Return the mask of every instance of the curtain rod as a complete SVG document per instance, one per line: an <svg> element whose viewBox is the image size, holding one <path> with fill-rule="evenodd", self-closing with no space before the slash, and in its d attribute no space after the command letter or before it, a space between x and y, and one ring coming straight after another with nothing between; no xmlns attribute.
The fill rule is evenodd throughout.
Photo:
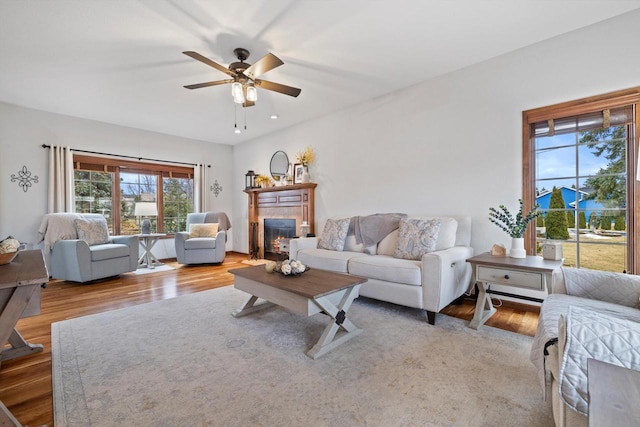
<svg viewBox="0 0 640 427"><path fill-rule="evenodd" d="M166 163L186 165L193 166L197 166L197 164L184 162L170 161L141 157L137 157L133 156L112 154L92 151L73 149L70 150L77 152L107 156L123 158L134 159L139 161L143 160L150 161L162 162ZM42 144L42 148L51 148L51 145ZM211 168L211 165L207 165L208 168Z"/></svg>

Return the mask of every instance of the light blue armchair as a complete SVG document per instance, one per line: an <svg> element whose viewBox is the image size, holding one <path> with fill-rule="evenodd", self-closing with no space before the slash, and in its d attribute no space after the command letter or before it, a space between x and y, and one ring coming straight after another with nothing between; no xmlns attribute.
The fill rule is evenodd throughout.
<svg viewBox="0 0 640 427"><path fill-rule="evenodd" d="M50 272L53 278L83 283L121 274L127 272L135 271L138 267L139 245L139 238L135 236L110 236L106 235L106 243L94 244L88 239L83 240L78 238L75 221L77 218L96 221L105 218L99 214L68 214L50 214L46 215L41 228L45 233L58 234L58 238L51 246L49 261Z"/></svg>
<svg viewBox="0 0 640 427"><path fill-rule="evenodd" d="M224 261L226 252L226 230L219 230L215 237L190 237L190 232L175 232L175 244L176 256L178 263L187 264L220 263ZM200 224L217 222L226 229L231 228L225 214L205 213L191 213L187 215L187 230L189 230L191 224Z"/></svg>

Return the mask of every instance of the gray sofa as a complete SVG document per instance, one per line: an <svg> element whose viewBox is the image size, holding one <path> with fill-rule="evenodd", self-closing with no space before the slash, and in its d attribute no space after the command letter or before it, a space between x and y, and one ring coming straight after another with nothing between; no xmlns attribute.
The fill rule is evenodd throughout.
<svg viewBox="0 0 640 427"><path fill-rule="evenodd" d="M290 242L290 258L298 260L310 267L351 274L368 278L367 282L360 288L360 295L401 305L426 310L429 324L435 324L436 313L464 294L470 288L471 268L465 260L473 255L473 249L470 245L471 231L471 218L466 217L439 217L442 222L438 236L435 251L423 255L421 260L400 259L392 257L398 241L398 230L392 231L375 246L375 256L365 253L366 247L356 244L354 236L348 236L343 252L318 248L319 237L293 239ZM420 219L433 219L421 215Z"/></svg>
<svg viewBox="0 0 640 427"><path fill-rule="evenodd" d="M182 264L191 264L220 263L224 261L226 253L226 230L219 230L215 238L201 237L194 237L190 238L190 232L176 232L174 241L177 261ZM211 213L189 213L187 216L187 230L189 230L191 224L198 224L218 222L223 228L230 228L226 215Z"/></svg>
<svg viewBox="0 0 640 427"><path fill-rule="evenodd" d="M75 218L96 219L105 219L101 214L88 214L56 213L45 215L40 233L45 237L45 248L50 249L48 258L49 270L52 278L84 283L137 270L138 265L139 247L139 240L137 236L109 236L107 243L90 245L85 241L79 239L74 224Z"/></svg>
<svg viewBox="0 0 640 427"><path fill-rule="evenodd" d="M536 334L532 346L530 357L537 369L543 394L550 390L555 424L559 427L588 426L588 389L587 362L590 358L640 371L640 309L638 309L638 298L640 294L640 276L628 274L562 267L554 276L553 287L542 305Z"/></svg>

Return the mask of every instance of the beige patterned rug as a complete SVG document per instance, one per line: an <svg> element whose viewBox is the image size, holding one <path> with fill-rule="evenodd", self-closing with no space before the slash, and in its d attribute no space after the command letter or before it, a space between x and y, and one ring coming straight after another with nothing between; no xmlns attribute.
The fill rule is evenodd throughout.
<svg viewBox="0 0 640 427"><path fill-rule="evenodd" d="M435 327L427 324L420 311L361 298L355 301L348 316L365 332L314 362L304 354L318 339L328 319L320 314L306 318L274 308L236 319L229 314L243 303L246 295L230 286L162 301L59 322L52 325L52 348L55 426L471 426L553 426L550 407L542 398L532 363L527 360L532 338L484 326L478 331L468 328L468 322L438 314Z"/></svg>

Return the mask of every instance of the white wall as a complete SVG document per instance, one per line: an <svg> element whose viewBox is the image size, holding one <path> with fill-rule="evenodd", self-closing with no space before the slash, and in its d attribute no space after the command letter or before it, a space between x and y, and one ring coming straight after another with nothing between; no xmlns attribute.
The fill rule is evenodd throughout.
<svg viewBox="0 0 640 427"><path fill-rule="evenodd" d="M231 212L234 194L232 183L232 146L192 140L146 131L24 108L0 102L0 239L12 235L21 241L36 244L39 239L37 231L42 218L47 209L48 169L48 150L41 148L42 144L69 146L74 149L190 163L201 163L211 164L210 185L216 180L224 188L217 198L209 191L209 206L211 210ZM11 182L11 175L17 175L23 165L39 179L26 193L19 187L17 182ZM172 239L158 241L153 253L159 258L176 257Z"/></svg>
<svg viewBox="0 0 640 427"><path fill-rule="evenodd" d="M487 220L489 207L504 204L515 210L522 191L522 111L529 109L640 85L640 50L636 47L640 34L640 12L636 11L475 65L374 100L235 147L234 152L235 194L243 188L242 175L249 169L267 173L270 156L275 150L282 149L292 157L306 145L311 145L317 153L317 161L309 167L312 181L318 183L316 190L316 217L320 226L316 231L320 234L325 218L388 212L472 215L472 245L477 253L489 250L493 243L502 242L509 248L510 238ZM247 252L247 198L234 198L234 249Z"/></svg>

